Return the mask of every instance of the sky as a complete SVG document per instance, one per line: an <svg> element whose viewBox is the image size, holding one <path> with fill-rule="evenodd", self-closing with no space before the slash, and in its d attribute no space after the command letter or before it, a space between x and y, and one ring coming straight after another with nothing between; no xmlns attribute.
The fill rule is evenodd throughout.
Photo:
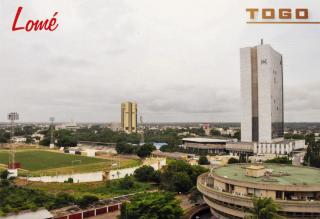
<svg viewBox="0 0 320 219"><path fill-rule="evenodd" d="M248 18L245 8L309 8L311 20L320 20L320 1L314 0L143 0L0 0L0 122L6 121L7 113L13 111L20 112L20 122L47 122L52 115L60 122L120 122L120 103L129 100L138 102L139 115L143 116L145 122L240 122L240 63L239 50L242 47L259 45L261 38L284 56L284 88L285 122L320 122L320 76L319 71L320 49L320 25L258 25L246 24ZM59 28L53 32L28 32L22 31L12 32L11 28L18 6L24 7L18 24L24 25L29 19L50 19L56 11Z"/></svg>

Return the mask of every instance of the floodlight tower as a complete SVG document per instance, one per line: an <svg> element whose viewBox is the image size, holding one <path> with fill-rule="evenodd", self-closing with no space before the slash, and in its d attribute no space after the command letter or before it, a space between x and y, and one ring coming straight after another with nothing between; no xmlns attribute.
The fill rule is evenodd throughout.
<svg viewBox="0 0 320 219"><path fill-rule="evenodd" d="M19 114L16 112L10 112L12 113L8 113L8 121L9 119L11 124L10 139L10 146L9 163L8 168L10 178L12 176L17 176L17 171L15 163L15 147L13 143L14 131L14 121L19 120Z"/></svg>
<svg viewBox="0 0 320 219"><path fill-rule="evenodd" d="M50 140L50 148L54 148L54 122L55 118L54 117L50 117L49 119L51 123L51 128L50 126L51 130L50 128L51 133Z"/></svg>

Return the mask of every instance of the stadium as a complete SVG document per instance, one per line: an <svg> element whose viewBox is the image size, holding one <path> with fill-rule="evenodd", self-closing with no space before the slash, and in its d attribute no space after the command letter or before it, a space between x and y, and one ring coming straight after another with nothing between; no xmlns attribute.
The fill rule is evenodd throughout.
<svg viewBox="0 0 320 219"><path fill-rule="evenodd" d="M91 157L79 155L69 154L64 153L60 151L37 148L38 149L18 149L15 153L15 159L18 164L19 162L19 176L44 176L42 175L51 176L69 174L82 173L86 173L100 171L107 171L111 169L115 166L127 167L130 166L135 165L140 162L134 160L124 159L120 160L111 157L107 158L101 157ZM8 166L9 162L9 150L0 150L0 168L5 170Z"/></svg>

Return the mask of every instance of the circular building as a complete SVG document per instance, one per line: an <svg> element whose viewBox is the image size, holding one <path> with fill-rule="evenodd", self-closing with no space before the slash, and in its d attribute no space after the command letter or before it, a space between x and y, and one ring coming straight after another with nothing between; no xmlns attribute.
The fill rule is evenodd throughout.
<svg viewBox="0 0 320 219"><path fill-rule="evenodd" d="M243 218L247 215L248 210L253 207L252 197L270 197L281 207L279 214L289 219L320 218L320 169L305 167L299 167L286 165L276 164L250 165L246 164L238 164L236 165L229 165L212 169L210 173L206 173L198 177L197 185L198 189L203 195L205 202L210 206L212 214L218 219Z"/></svg>

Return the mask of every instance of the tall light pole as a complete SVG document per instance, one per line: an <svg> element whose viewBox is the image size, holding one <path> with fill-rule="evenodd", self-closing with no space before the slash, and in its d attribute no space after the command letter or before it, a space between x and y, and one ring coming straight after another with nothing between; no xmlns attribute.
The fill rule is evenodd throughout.
<svg viewBox="0 0 320 219"><path fill-rule="evenodd" d="M16 112L10 112L12 113L8 113L8 121L9 119L11 124L10 139L10 146L9 163L8 167L9 175L10 176L15 176L16 178L17 174L15 160L15 148L13 140L14 134L14 121L19 120L19 114Z"/></svg>
<svg viewBox="0 0 320 219"><path fill-rule="evenodd" d="M49 119L51 123L51 128L50 132L51 130L50 143L50 148L54 148L54 122L55 118L54 117L50 117Z"/></svg>

